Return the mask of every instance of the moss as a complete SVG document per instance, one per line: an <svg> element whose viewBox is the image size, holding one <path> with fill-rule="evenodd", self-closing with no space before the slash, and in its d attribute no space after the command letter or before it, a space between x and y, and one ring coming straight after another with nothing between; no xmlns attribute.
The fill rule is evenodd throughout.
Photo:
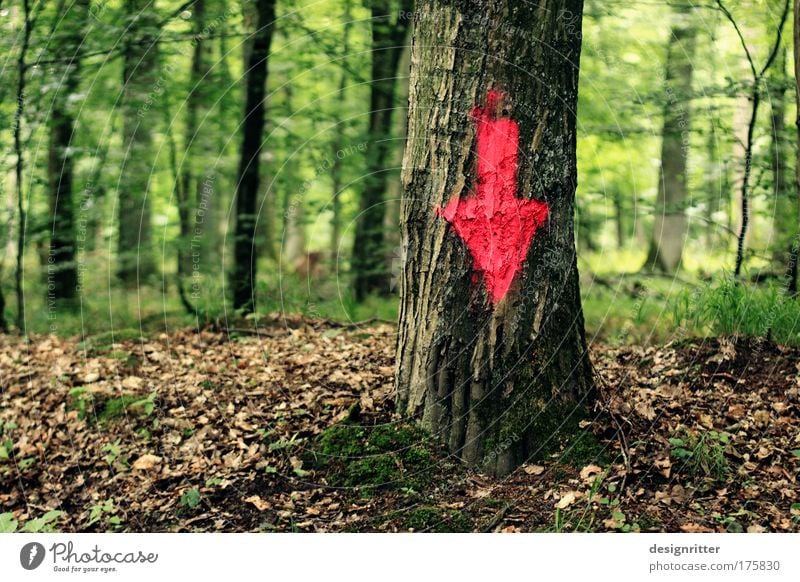
<svg viewBox="0 0 800 582"><path fill-rule="evenodd" d="M344 424L328 428L318 439L313 461L322 468L327 469L331 484L362 488L367 492L380 488L391 489L420 489L430 481L430 474L434 460L427 435L415 426L390 424L373 427Z"/></svg>
<svg viewBox="0 0 800 582"><path fill-rule="evenodd" d="M456 510L446 510L436 507L419 507L408 512L402 522L404 528L416 531L420 531L440 533L457 532L471 532L474 528L472 520L465 514Z"/></svg>
<svg viewBox="0 0 800 582"><path fill-rule="evenodd" d="M503 413L499 428L495 433L488 436L484 445L484 460L490 463L501 454L510 449L516 457L518 462L542 461L557 454L561 463L577 468L581 468L591 463L603 465L608 463L606 448L592 433L580 427L580 423L586 416L584 410L573 403L563 403L553 399L545 401L537 397L534 392L517 400Z"/></svg>
<svg viewBox="0 0 800 582"><path fill-rule="evenodd" d="M578 469L590 464L605 466L609 461L606 451L606 446L597 439L593 433L583 430L580 431L566 436L563 443L563 452L559 458L560 462L571 466Z"/></svg>

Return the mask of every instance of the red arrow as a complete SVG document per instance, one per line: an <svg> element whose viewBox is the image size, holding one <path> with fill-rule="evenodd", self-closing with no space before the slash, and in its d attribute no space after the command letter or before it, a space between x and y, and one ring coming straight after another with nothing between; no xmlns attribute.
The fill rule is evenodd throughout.
<svg viewBox="0 0 800 582"><path fill-rule="evenodd" d="M491 89L487 95L485 108L475 107L472 114L477 126L477 175L474 195L463 199L456 196L439 212L454 228L467 245L473 258L475 271L481 274L492 301L495 305L506 295L516 274L520 271L535 232L544 224L550 210L546 202L516 197L517 181L519 129L517 122L510 118L497 116L497 110L503 97L501 92Z"/></svg>

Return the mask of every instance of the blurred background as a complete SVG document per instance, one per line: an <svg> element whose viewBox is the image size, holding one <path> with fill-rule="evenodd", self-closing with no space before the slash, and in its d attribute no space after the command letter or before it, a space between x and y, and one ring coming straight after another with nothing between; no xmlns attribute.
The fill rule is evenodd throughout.
<svg viewBox="0 0 800 582"><path fill-rule="evenodd" d="M1 0L0 165L0 312L4 329L34 334L128 338L186 327L273 320L296 316L340 321L395 320L403 248L399 229L402 167L413 4L407 0L242 1L200 0ZM798 224L796 96L791 6L780 0L711 2L586 0L584 15L578 129L577 243L587 329L591 339L608 343L661 343L702 335L768 336L782 343L800 343L795 295Z"/></svg>

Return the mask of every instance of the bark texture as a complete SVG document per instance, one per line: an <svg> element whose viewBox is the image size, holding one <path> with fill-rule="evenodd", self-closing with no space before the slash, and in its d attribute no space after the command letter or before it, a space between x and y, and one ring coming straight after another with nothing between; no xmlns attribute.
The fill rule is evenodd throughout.
<svg viewBox="0 0 800 582"><path fill-rule="evenodd" d="M234 249L234 266L232 276L233 300L235 308L251 312L254 308L257 259L255 238L257 205L260 182L260 157L264 128L266 87L270 49L274 29L275 13L275 0L256 0L257 18L252 42L247 59L244 120L236 194L236 219Z"/></svg>
<svg viewBox="0 0 800 582"><path fill-rule="evenodd" d="M675 13L669 41L665 77L666 96L662 136L661 163L652 237L647 266L668 273L676 272L680 264L687 231L685 208L688 202L687 166L689 145L690 110L696 30L690 19L692 15L685 9Z"/></svg>
<svg viewBox="0 0 800 582"><path fill-rule="evenodd" d="M574 211L576 180L576 112L583 0L545 0L533 3L426 0L418 6L411 60L409 126L403 173L402 229L406 251L402 275L396 378L398 409L417 420L463 460L500 476L546 448L555 430L581 416L592 393L591 370L586 347L579 292L574 235ZM470 113L493 88L506 94L498 115L513 117L519 125L518 196L546 202L550 210L548 221L539 229L509 293L494 306L482 282L473 276L473 260L466 246L437 211L455 196L470 197L475 175L475 127Z"/></svg>

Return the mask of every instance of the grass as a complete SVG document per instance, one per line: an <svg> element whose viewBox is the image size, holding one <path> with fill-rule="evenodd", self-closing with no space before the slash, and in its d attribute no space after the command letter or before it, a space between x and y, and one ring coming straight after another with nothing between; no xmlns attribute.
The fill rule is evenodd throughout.
<svg viewBox="0 0 800 582"><path fill-rule="evenodd" d="M709 478L718 482L724 480L729 472L728 462L725 456L725 448L729 442L729 434L715 431L706 431L690 432L684 429L675 436L669 439L671 447L670 453L673 458L679 461L678 470L684 471L694 478Z"/></svg>

